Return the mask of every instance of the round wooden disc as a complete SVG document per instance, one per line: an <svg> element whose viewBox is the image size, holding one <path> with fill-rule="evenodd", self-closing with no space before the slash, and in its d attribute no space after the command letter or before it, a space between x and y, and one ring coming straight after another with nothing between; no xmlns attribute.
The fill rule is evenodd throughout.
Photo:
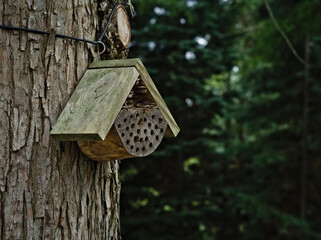
<svg viewBox="0 0 321 240"><path fill-rule="evenodd" d="M119 5L116 9L115 13L112 19L112 25L115 26L114 35L116 39L116 44L119 44L118 48L128 48L130 43L131 35L130 23L128 17L126 9L121 5Z"/></svg>
<svg viewBox="0 0 321 240"><path fill-rule="evenodd" d="M121 5L117 7L115 17L116 15L117 27L118 35L119 39L122 43L125 48L128 48L130 43L131 37L131 31L130 24L127 13L126 9L122 6Z"/></svg>
<svg viewBox="0 0 321 240"><path fill-rule="evenodd" d="M167 127L167 123L159 109L135 108L137 109L123 109L119 114L115 122L115 127L125 148L130 154L135 156L140 157L146 156L152 153L158 146L163 138L165 131Z"/></svg>

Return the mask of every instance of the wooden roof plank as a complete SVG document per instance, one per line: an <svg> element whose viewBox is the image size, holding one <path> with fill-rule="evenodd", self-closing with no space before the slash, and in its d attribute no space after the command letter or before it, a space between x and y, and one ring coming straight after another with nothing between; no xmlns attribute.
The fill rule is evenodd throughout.
<svg viewBox="0 0 321 240"><path fill-rule="evenodd" d="M70 99L57 121L50 134L57 140L64 141L75 141L82 140L86 141L95 140L104 140L108 133L117 116L139 75L139 74L135 67L121 67L121 66L115 69L108 68L98 69L88 69L81 80Z"/></svg>

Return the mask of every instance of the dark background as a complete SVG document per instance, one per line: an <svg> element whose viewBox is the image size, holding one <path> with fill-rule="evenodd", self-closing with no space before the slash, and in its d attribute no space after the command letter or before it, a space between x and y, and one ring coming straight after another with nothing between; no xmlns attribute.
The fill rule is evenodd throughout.
<svg viewBox="0 0 321 240"><path fill-rule="evenodd" d="M297 58L274 24L263 0L133 0L138 15L132 21L132 42L129 56L141 58L181 129L177 138L164 140L160 146L150 157L124 160L121 164L122 193L121 200L122 239L157 240L196 239L217 240L288 240L321 239L321 133L320 129L321 111L321 0L269 0L270 5L276 20L304 63Z"/></svg>

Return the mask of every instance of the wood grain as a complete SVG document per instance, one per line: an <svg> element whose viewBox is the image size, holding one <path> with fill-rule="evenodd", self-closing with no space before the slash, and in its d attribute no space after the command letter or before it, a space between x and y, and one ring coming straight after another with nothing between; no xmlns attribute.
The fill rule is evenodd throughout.
<svg viewBox="0 0 321 240"><path fill-rule="evenodd" d="M108 161L117 160L136 157L135 156L128 153L123 144L114 126L113 125L104 141L78 141L78 145L83 153L92 160L99 161Z"/></svg>
<svg viewBox="0 0 321 240"><path fill-rule="evenodd" d="M117 8L113 19L111 20L115 22L115 24L113 25L117 26L117 31L113 32L117 34L117 39L119 39L119 48L123 47L124 48L128 48L130 43L131 37L131 31L130 24L127 13L126 9L121 5L120 4Z"/></svg>
<svg viewBox="0 0 321 240"><path fill-rule="evenodd" d="M50 134L57 140L63 141L94 140L104 140L108 133L118 114L138 77L138 71L133 67L125 68L121 67L116 69L104 68L106 69L91 69L87 70L66 106L60 116Z"/></svg>

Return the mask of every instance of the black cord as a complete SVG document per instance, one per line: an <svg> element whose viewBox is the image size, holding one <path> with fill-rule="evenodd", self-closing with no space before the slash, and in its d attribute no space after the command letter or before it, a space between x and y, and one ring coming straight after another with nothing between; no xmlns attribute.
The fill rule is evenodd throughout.
<svg viewBox="0 0 321 240"><path fill-rule="evenodd" d="M39 34L49 35L50 33L51 32L46 32L41 30L25 28L17 27L14 26L0 25L0 28L11 30L23 31L32 33ZM65 35L59 34L54 35L59 38L65 38L74 40L81 41L97 45L99 43L95 41L85 40L87 39L82 39Z"/></svg>
<svg viewBox="0 0 321 240"><path fill-rule="evenodd" d="M55 36L58 38L64 38L73 40L78 41L80 41L96 45L98 44L102 44L103 46L103 51L98 54L100 54L104 53L106 49L106 47L102 40L109 27L111 20L115 12L116 8L119 4L118 2L114 7L110 15L106 26L103 32L99 38L98 41L93 41L85 39L79 38L61 34L56 34ZM50 32L34 29L24 28L13 26L4 25L0 25L0 28L11 30L23 31L38 34L50 35Z"/></svg>

